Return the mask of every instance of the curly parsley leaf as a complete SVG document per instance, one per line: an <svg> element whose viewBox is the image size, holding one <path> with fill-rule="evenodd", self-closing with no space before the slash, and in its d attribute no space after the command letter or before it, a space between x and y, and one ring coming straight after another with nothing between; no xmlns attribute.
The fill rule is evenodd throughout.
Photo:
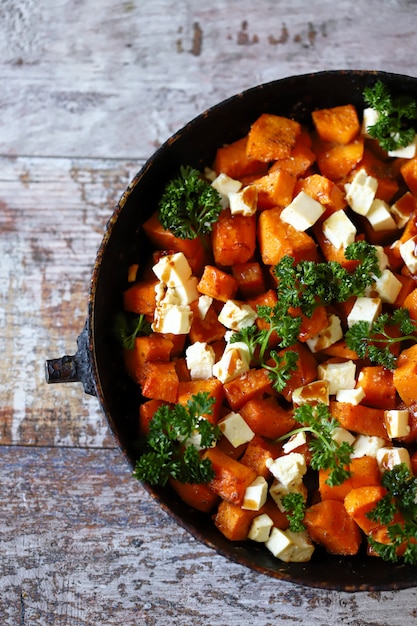
<svg viewBox="0 0 417 626"><path fill-rule="evenodd" d="M405 341L410 341L417 342L417 324L412 320L408 309L400 308L395 310L392 314L387 313L383 313L372 323L365 321L361 321L354 324L348 329L345 335L345 339L348 347L356 352L360 358L369 358L373 363L381 365L392 370L396 368L396 358L390 349L394 344ZM393 336L388 330L395 328L399 330L398 336Z"/></svg>
<svg viewBox="0 0 417 626"><path fill-rule="evenodd" d="M175 236L184 239L194 239L198 236L202 236L211 232L213 225L217 220L222 209L220 195L210 183L204 179L198 170L190 166L181 166L178 176L169 181L164 190L158 205L160 223L166 230L170 230Z"/></svg>
<svg viewBox="0 0 417 626"><path fill-rule="evenodd" d="M133 350L136 337L151 334L151 325L150 323L143 314L137 315L124 312L120 312L116 315L114 329L115 335L125 350Z"/></svg>
<svg viewBox="0 0 417 626"><path fill-rule="evenodd" d="M158 408L149 424L149 432L145 442L144 451L136 463L133 475L137 479L153 485L165 485L170 477L182 482L193 483L207 483L215 476L210 460L201 456L200 450L209 448L215 444L220 435L220 429L203 416L211 414L212 406L215 401L207 392L200 392L191 397L186 405L163 405Z"/></svg>
<svg viewBox="0 0 417 626"><path fill-rule="evenodd" d="M281 499L282 504L289 520L289 529L294 532L303 532L306 528L303 522L305 514L306 504L302 494L298 492L291 492L284 495Z"/></svg>
<svg viewBox="0 0 417 626"><path fill-rule="evenodd" d="M310 432L313 436L308 444L312 454L311 461L311 467L315 470L330 470L326 483L333 486L342 484L351 475L348 467L353 449L351 445L346 442L338 443L333 437L335 429L341 426L331 414L327 405L320 402L316 405L304 404L297 407L294 412L294 419L302 425L280 437L277 441L281 441L299 432Z"/></svg>
<svg viewBox="0 0 417 626"><path fill-rule="evenodd" d="M388 151L407 146L413 141L415 134L415 130L414 126L417 119L417 104L412 98L405 96L393 97L386 86L381 81L377 81L374 86L365 88L363 93L365 102L370 107L374 109L378 114L377 121L366 129L370 136L378 140L379 144L384 150Z"/></svg>
<svg viewBox="0 0 417 626"><path fill-rule="evenodd" d="M372 536L368 537L369 544L378 555L384 560L394 562L399 561L400 547L405 563L417 565L417 479L404 462L384 472L381 482L387 493L383 498L379 500L373 509L367 513L367 517L373 521L387 526L387 530L390 543L384 544L376 541ZM397 518L402 518L400 522L393 522Z"/></svg>

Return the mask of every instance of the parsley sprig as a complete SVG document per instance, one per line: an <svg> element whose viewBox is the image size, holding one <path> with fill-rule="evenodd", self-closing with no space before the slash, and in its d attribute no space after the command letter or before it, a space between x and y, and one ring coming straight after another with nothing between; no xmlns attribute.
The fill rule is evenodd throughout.
<svg viewBox="0 0 417 626"><path fill-rule="evenodd" d="M402 463L383 473L381 481L383 486L388 492L367 515L372 520L387 526L388 535L391 543L385 544L375 541L372 536L368 537L369 544L383 560L394 562L399 560L399 547L403 553L404 563L417 565L417 477L413 475L406 464ZM403 522L394 522L395 517L399 515L403 518Z"/></svg>
<svg viewBox="0 0 417 626"><path fill-rule="evenodd" d="M138 315L120 311L116 316L114 328L115 334L124 349L133 350L136 337L143 335L149 335L151 332L151 325L150 323L143 314Z"/></svg>
<svg viewBox="0 0 417 626"><path fill-rule="evenodd" d="M291 492L286 494L280 499L289 521L289 529L294 532L303 532L306 528L303 522L305 514L306 504L303 495L298 492Z"/></svg>
<svg viewBox="0 0 417 626"><path fill-rule="evenodd" d="M211 414L212 406L215 401L207 392L199 392L190 398L186 405L163 405L158 408L150 422L148 435L146 439L144 452L137 461L133 474L135 478L153 485L165 485L170 477L182 482L193 483L202 483L209 482L214 476L213 468L209 459L201 457L200 450L209 448L215 444L220 435L220 429L203 416Z"/></svg>
<svg viewBox="0 0 417 626"><path fill-rule="evenodd" d="M177 237L184 239L194 239L198 236L203 236L211 232L213 225L217 220L221 211L221 201L219 193L209 182L204 179L198 170L190 166L181 166L178 176L169 181L164 190L159 203L159 219L161 224L165 229L169 230Z"/></svg>
<svg viewBox="0 0 417 626"><path fill-rule="evenodd" d="M407 96L392 97L387 87L381 81L377 81L374 86L365 88L363 93L365 102L378 113L378 118L375 124L368 127L367 131L370 136L378 140L381 147L387 151L394 150L401 147L405 147L413 141L415 134L415 130L413 124L417 118L417 103L411 98Z"/></svg>
<svg viewBox="0 0 417 626"><path fill-rule="evenodd" d="M341 426L331 414L327 405L319 402L315 405L305 404L298 406L294 412L294 419L303 426L290 431L277 440L282 441L299 432L308 432L313 435L308 444L312 455L310 465L313 470L330 470L326 483L333 486L342 484L351 475L348 467L353 447L345 441L340 444L333 438L335 429Z"/></svg>
<svg viewBox="0 0 417 626"><path fill-rule="evenodd" d="M404 308L398 308L391 314L387 312L383 313L372 323L365 321L360 321L351 326L346 332L345 339L348 347L356 352L360 358L369 358L373 363L382 365L391 370L395 369L397 359L390 349L394 344L405 341L410 341L417 342L417 325L415 321L410 318L409 310ZM389 327L399 329L399 336L393 336L389 331Z"/></svg>

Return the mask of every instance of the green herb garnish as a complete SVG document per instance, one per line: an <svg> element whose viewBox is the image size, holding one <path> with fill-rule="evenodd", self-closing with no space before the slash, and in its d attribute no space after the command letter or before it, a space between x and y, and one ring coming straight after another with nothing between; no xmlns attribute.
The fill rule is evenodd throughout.
<svg viewBox="0 0 417 626"><path fill-rule="evenodd" d="M220 436L220 429L203 416L211 414L212 406L216 400L206 392L200 392L191 397L186 405L163 405L158 408L150 422L148 435L145 441L144 452L141 457L137 460L133 474L135 478L153 485L165 485L170 477L182 482L191 483L207 483L215 476L210 459L201 457L200 451L212 447Z"/></svg>
<svg viewBox="0 0 417 626"><path fill-rule="evenodd" d="M194 239L198 236L202 236L211 232L213 225L217 220L222 208L219 194L215 188L203 178L199 171L189 166L181 166L179 175L167 183L159 203L159 219L161 224L165 229L169 230L177 237L184 239Z"/></svg>
<svg viewBox="0 0 417 626"><path fill-rule="evenodd" d="M378 118L375 124L368 127L367 132L372 138L377 139L380 145L384 150L388 151L407 146L413 141L415 134L413 123L417 118L417 104L413 99L407 96L392 97L387 87L381 81L377 81L374 86L365 88L363 93L365 102L378 113Z"/></svg>
<svg viewBox="0 0 417 626"><path fill-rule="evenodd" d="M316 405L304 404L297 407L294 412L294 419L303 426L292 430L277 440L282 441L299 432L310 432L313 436L308 444L312 455L310 465L313 470L330 470L326 483L332 486L341 484L351 476L348 467L353 449L351 445L344 441L340 444L333 439L335 429L341 426L331 414L327 405L320 402Z"/></svg>
<svg viewBox="0 0 417 626"><path fill-rule="evenodd" d="M294 532L303 532L306 528L303 522L306 505L302 494L297 492L291 492L286 494L281 498L281 502L287 515L289 522L289 529Z"/></svg>
<svg viewBox="0 0 417 626"><path fill-rule="evenodd" d="M116 315L114 330L116 336L124 349L133 350L136 337L143 335L149 335L151 332L151 325L150 323L143 314L138 315L125 312L121 312Z"/></svg>
<svg viewBox="0 0 417 626"><path fill-rule="evenodd" d="M372 537L368 537L369 544L373 549L383 560L395 562L399 560L398 548L402 546L404 562L413 565L417 564L417 477L413 475L406 464L402 463L395 466L390 470L385 471L381 479L382 485L388 492L367 515L369 519L387 526L387 531L391 543L385 544L375 541ZM405 521L394 523L395 516L400 514Z"/></svg>
<svg viewBox="0 0 417 626"><path fill-rule="evenodd" d="M371 362L381 365L391 370L396 368L396 358L390 349L394 344L405 341L412 341L417 342L417 336L413 333L417 332L417 324L410 317L409 309L400 308L395 310L392 314L386 313L379 315L377 319L372 323L365 321L360 321L350 327L345 334L346 343L350 349L354 350L360 358L369 358ZM398 328L400 336L393 336L388 332L389 326Z"/></svg>

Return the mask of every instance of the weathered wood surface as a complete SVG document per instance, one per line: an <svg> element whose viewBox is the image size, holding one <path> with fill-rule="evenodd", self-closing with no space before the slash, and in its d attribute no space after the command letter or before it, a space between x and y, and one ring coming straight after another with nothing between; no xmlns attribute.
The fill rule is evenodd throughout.
<svg viewBox="0 0 417 626"><path fill-rule="evenodd" d="M207 624L219 626L251 622L264 626L279 623L307 624L400 625L417 622L417 590L350 594L309 589L270 579L225 560L178 528L135 481L107 426L96 399L84 394L79 384L48 386L44 383L44 359L73 353L85 320L90 274L105 225L125 185L159 144L191 118L219 100L258 83L286 76L324 69L349 68L385 69L417 76L416 2L403 0L357 2L260 0L256 2L215 0L206 5L196 0L181 2L150 0L127 2L80 0L2 0L0 7L0 106L2 124L0 134L0 377L0 623L8 626L156 624Z"/></svg>

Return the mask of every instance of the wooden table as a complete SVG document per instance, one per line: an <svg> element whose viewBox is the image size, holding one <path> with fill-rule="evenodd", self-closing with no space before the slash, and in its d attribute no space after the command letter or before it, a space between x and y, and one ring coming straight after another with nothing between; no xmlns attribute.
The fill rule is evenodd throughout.
<svg viewBox="0 0 417 626"><path fill-rule="evenodd" d="M134 479L109 430L96 399L83 393L81 384L46 386L44 360L74 353L86 316L90 274L106 223L126 184L158 146L191 118L223 98L261 82L322 69L383 69L417 76L417 2L403 0L356 2L265 0L232 2L225 0L200 1L140 0L128 2L81 0L2 0L0 11L1 124L0 139L0 342L1 358L0 451L0 623L9 626L175 624L182 625L299 624L400 625L417 623L417 589L379 593L344 593L306 588L272 579L233 564L196 541L164 514Z"/></svg>

